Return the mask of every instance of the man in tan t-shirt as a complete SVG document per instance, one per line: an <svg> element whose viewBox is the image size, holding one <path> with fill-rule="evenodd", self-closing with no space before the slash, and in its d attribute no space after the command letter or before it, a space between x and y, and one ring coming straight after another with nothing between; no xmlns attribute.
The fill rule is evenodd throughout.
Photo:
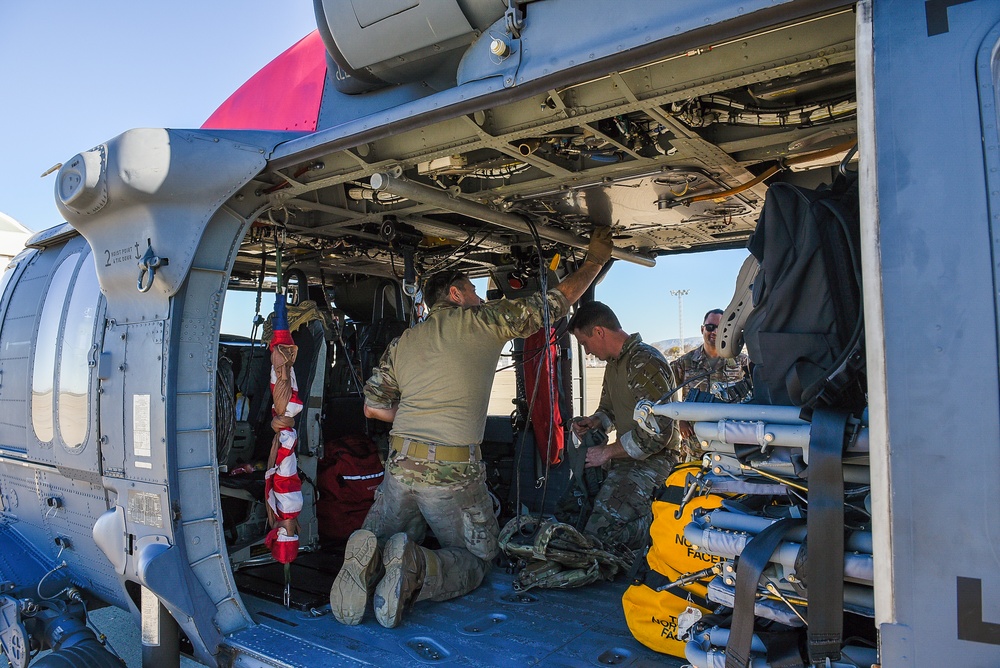
<svg viewBox="0 0 1000 668"><path fill-rule="evenodd" d="M390 344L365 387L365 416L393 423L385 478L362 528L348 539L344 565L331 588L331 608L336 619L345 625L362 622L368 597L375 581L374 604L377 621L387 628L398 626L405 608L416 600L446 600L469 592L480 585L498 551L499 529L485 482L485 469L480 450L496 364L507 341L528 336L541 328L546 303L552 323L564 316L589 287L611 255L613 249L609 227L594 228L586 259L574 273L546 293L483 304L465 273L453 271L437 273L428 280L423 291L430 310L426 320L408 330ZM429 526L442 548L434 551L418 546ZM379 581L380 551L386 571Z"/></svg>

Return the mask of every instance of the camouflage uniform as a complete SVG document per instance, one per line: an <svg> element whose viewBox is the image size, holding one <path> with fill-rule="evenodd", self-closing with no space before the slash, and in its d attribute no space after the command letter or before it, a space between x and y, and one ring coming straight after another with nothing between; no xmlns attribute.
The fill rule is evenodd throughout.
<svg viewBox="0 0 1000 668"><path fill-rule="evenodd" d="M673 362L672 368L679 384L703 374L709 374L681 388L682 397L686 397L689 390L694 389L709 393L714 383L733 383L750 377L749 368L749 358L742 352L736 358L708 357L703 344ZM685 461L701 458L702 450L696 438L682 439L681 450Z"/></svg>
<svg viewBox="0 0 1000 668"><path fill-rule="evenodd" d="M499 529L485 482L485 466L479 453L496 365L506 341L528 336L542 327L543 295L537 294L525 298L499 301L466 309L442 302L433 306L425 321L408 330L390 344L364 389L366 405L387 409L398 403L384 481L376 492L374 504L363 526L375 534L381 547L394 533L405 532L414 540L422 541L428 525L443 548L434 552L436 573L428 572L419 599L444 600L467 593L478 586L488 570L489 561L497 555ZM433 461L399 452L398 443L409 440L423 445L469 448L472 462ZM559 290L550 290L546 295L552 322L568 314L570 304Z"/></svg>
<svg viewBox="0 0 1000 668"><path fill-rule="evenodd" d="M594 501L594 510L585 527L585 532L598 537L603 541L623 545L635 550L643 543L652 520L651 499L653 492L665 479L678 460L678 436L673 423L665 418L658 418L662 434L655 437L638 427L633 417L635 405L642 399L659 400L676 385L670 365L658 350L642 342L639 334L633 334L626 341L619 356L607 362L599 407L595 416L600 419L605 430L615 429L620 443L630 458L610 460L608 475Z"/></svg>

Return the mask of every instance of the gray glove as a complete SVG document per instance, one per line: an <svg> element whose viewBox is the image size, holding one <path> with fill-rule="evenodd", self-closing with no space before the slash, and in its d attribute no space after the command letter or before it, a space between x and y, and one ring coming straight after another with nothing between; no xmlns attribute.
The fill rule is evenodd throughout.
<svg viewBox="0 0 1000 668"><path fill-rule="evenodd" d="M592 232L588 248L586 259L602 266L610 260L612 252L614 248L611 237L611 228L608 226L600 226L594 228Z"/></svg>

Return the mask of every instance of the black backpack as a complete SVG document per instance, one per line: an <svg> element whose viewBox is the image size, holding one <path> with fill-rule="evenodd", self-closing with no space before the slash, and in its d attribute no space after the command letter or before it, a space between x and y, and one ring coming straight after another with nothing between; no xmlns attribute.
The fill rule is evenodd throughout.
<svg viewBox="0 0 1000 668"><path fill-rule="evenodd" d="M811 190L780 182L770 185L757 229L748 242L748 249L761 265L752 289L753 309L745 321L743 336L753 365L754 403L823 407L856 412L866 405L861 279L858 184L856 173L846 172L830 185Z"/></svg>

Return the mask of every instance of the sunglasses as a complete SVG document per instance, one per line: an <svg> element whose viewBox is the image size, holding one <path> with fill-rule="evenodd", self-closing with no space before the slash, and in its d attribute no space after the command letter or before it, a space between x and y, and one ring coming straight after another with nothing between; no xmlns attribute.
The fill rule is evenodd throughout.
<svg viewBox="0 0 1000 668"><path fill-rule="evenodd" d="M713 332L717 330L719 326L715 324L709 323L703 325L703 328L708 332Z"/></svg>

